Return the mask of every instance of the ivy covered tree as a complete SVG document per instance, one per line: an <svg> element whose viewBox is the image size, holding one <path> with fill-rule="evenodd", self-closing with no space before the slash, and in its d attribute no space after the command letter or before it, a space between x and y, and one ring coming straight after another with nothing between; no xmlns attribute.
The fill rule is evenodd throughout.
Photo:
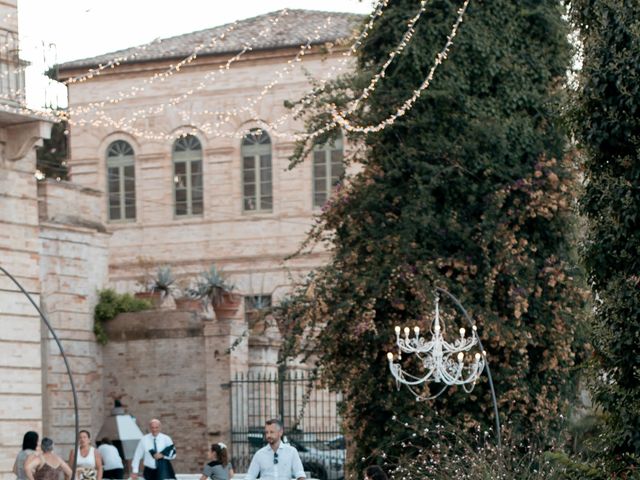
<svg viewBox="0 0 640 480"><path fill-rule="evenodd" d="M594 370L591 375L594 399L604 412L608 433L606 454L610 468L638 465L640 453L640 286L640 10L637 4L620 0L581 0L573 2L573 16L583 47L583 61L574 116L576 131L584 156L585 190L580 200L581 210L588 219L587 238L583 254L589 281L597 297L591 342L594 348Z"/></svg>
<svg viewBox="0 0 640 480"><path fill-rule="evenodd" d="M68 180L69 172L66 161L68 160L68 122L62 121L53 124L51 132L50 138L43 141L43 146L38 148L36 152L37 164L38 170L47 178Z"/></svg>
<svg viewBox="0 0 640 480"><path fill-rule="evenodd" d="M562 5L557 1L491 0L471 2L452 49L415 106L383 131L362 135L346 132L352 144L364 151L353 159L362 166L339 186L311 232L310 241L326 242L333 255L330 263L316 271L280 313L283 335L291 340L290 355L305 349L317 355L319 371L329 386L344 393L343 416L347 434L353 441L353 466L359 471L372 453L407 436L401 422L390 422L391 418L443 415L464 428L489 428L493 421L487 383L479 384L470 396L453 387L433 403L418 403L406 389L397 390L388 368L386 353L394 350L394 325L419 325L426 330L433 311L433 286L441 286L457 296L476 320L492 368L502 419L517 436L533 439L558 430L572 394L577 350L575 336L584 308L575 266L572 201L574 177L566 151L568 138L557 123L565 76L571 57ZM389 117L420 85L445 42L462 1L430 1L407 48L394 60L377 86L348 120L355 125L374 125ZM357 98L397 45L420 5L412 0L391 0L359 51L355 73L318 90L305 111L311 133L332 119L327 104L342 108ZM302 161L313 144L300 143L292 164ZM339 134L337 127L314 140L322 143Z"/></svg>

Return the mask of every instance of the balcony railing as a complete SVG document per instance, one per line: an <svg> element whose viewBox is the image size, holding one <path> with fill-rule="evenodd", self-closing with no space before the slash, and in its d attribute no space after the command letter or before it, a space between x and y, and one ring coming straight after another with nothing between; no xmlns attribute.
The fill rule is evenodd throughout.
<svg viewBox="0 0 640 480"><path fill-rule="evenodd" d="M0 28L0 104L7 104L16 106L25 104L25 67L29 64L19 58L19 45L17 32L7 30Z"/></svg>

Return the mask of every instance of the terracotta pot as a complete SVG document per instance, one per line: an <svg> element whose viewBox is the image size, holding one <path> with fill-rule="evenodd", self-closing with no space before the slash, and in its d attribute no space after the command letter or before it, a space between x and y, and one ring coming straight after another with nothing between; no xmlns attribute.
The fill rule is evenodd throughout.
<svg viewBox="0 0 640 480"><path fill-rule="evenodd" d="M149 301L153 308L160 308L163 300L161 292L137 292L133 295L137 298Z"/></svg>
<svg viewBox="0 0 640 480"><path fill-rule="evenodd" d="M240 306L242 301L242 296L238 294L229 292L224 292L221 297L220 301L215 305L213 307L217 318L221 319L228 318L232 316L236 313Z"/></svg>
<svg viewBox="0 0 640 480"><path fill-rule="evenodd" d="M191 298L184 297L175 299L176 309L179 310L190 311L194 311L198 312L203 310L203 305L201 300Z"/></svg>
<svg viewBox="0 0 640 480"><path fill-rule="evenodd" d="M144 299L149 301L154 309L170 310L175 309L175 303L173 298L171 295L167 295L163 296L161 292L136 292L135 295L136 298Z"/></svg>

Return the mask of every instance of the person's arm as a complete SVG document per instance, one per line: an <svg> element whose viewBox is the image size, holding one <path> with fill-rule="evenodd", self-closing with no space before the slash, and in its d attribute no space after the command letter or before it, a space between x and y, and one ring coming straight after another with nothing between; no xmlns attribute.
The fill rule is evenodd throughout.
<svg viewBox="0 0 640 480"><path fill-rule="evenodd" d="M260 472L260 467L259 462L257 458L259 453L259 451L255 453L252 459L248 470L244 477L244 480L256 480Z"/></svg>
<svg viewBox="0 0 640 480"><path fill-rule="evenodd" d="M95 460L97 476L97 480L102 480L103 476L103 467L102 458L101 454L97 448L95 448L94 451Z"/></svg>
<svg viewBox="0 0 640 480"><path fill-rule="evenodd" d="M70 450L68 460L68 465L73 465L74 461L74 451L72 450Z"/></svg>
<svg viewBox="0 0 640 480"><path fill-rule="evenodd" d="M292 477L298 479L296 480L301 480L306 479L306 475L301 460L297 451L294 447L290 447L293 448L292 469Z"/></svg>
<svg viewBox="0 0 640 480"><path fill-rule="evenodd" d="M32 454L27 458L25 462L24 467L25 474L28 480L34 480L34 472L39 465L41 460L39 454Z"/></svg>
<svg viewBox="0 0 640 480"><path fill-rule="evenodd" d="M12 468L13 473L17 476L17 468L18 456L17 455L15 462L14 460L13 470Z"/></svg>
<svg viewBox="0 0 640 480"><path fill-rule="evenodd" d="M64 473L65 477L70 480L72 475L72 470L69 465L61 458L60 459L60 463Z"/></svg>
<svg viewBox="0 0 640 480"><path fill-rule="evenodd" d="M134 480L138 479L138 474L140 462L143 458L144 454L144 447L143 443L144 441L144 437L142 437L137 445L131 465L131 478Z"/></svg>
<svg viewBox="0 0 640 480"><path fill-rule="evenodd" d="M233 467L232 465L230 468L229 466L229 479L231 479L235 474Z"/></svg>

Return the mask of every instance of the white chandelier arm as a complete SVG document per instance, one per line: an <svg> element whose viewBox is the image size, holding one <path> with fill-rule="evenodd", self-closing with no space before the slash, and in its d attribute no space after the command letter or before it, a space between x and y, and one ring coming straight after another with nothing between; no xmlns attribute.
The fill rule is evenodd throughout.
<svg viewBox="0 0 640 480"><path fill-rule="evenodd" d="M403 371L399 364L394 363L390 360L389 364L392 374L396 380L398 384L402 383L402 384L411 386L412 385L419 385L426 382L434 374L433 370L429 371L422 377L418 377Z"/></svg>

